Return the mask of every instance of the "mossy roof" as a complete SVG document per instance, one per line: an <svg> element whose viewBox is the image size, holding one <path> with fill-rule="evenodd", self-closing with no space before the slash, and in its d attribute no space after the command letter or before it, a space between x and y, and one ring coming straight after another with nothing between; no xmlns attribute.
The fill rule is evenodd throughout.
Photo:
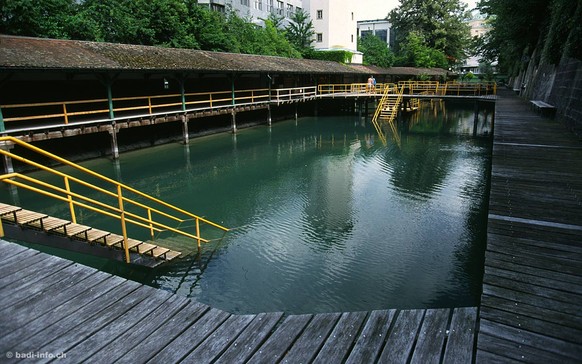
<svg viewBox="0 0 582 364"><path fill-rule="evenodd" d="M97 42L35 38L0 35L0 69L45 70L113 70L166 71L234 72L239 73L264 72L338 74L358 74L363 72L344 64L327 61L287 58L283 57L214 52L198 50Z"/></svg>
<svg viewBox="0 0 582 364"><path fill-rule="evenodd" d="M37 38L4 35L0 35L0 70L49 70L72 71L136 71L151 72L170 71L174 72L187 71L229 73L255 73L259 72L309 74L343 74L366 75L372 74L399 75L446 75L447 71L442 69L402 67L381 68L373 66L346 64L329 61L288 58L283 57L216 52L197 50L99 42Z"/></svg>

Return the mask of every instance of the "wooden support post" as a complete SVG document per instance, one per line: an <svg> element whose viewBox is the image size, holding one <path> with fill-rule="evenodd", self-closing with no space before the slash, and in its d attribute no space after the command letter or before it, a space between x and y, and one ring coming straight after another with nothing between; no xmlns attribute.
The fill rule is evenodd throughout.
<svg viewBox="0 0 582 364"><path fill-rule="evenodd" d="M115 122L112 123L112 128L110 132L111 138L111 153L114 160L117 160L119 157L119 153L117 137L117 131Z"/></svg>
<svg viewBox="0 0 582 364"><path fill-rule="evenodd" d="M112 81L109 79L107 79L106 85L108 102L109 112L109 117L110 119L114 119L114 110L112 96Z"/></svg>
<svg viewBox="0 0 582 364"><path fill-rule="evenodd" d="M271 106L270 103L267 107L267 114L268 112L267 119L267 123L270 127L272 124L272 119L271 110Z"/></svg>
<svg viewBox="0 0 582 364"><path fill-rule="evenodd" d="M181 115L180 117L182 122L183 136L183 142L185 145L189 144L189 140L188 123L188 119L186 115Z"/></svg>
<svg viewBox="0 0 582 364"><path fill-rule="evenodd" d="M475 101L474 112L474 119L473 132L473 136L476 136L477 134L477 129L479 118L479 104L478 100Z"/></svg>
<svg viewBox="0 0 582 364"><path fill-rule="evenodd" d="M369 113L369 105L368 100L366 100L365 105L365 111L364 116L367 117Z"/></svg>
<svg viewBox="0 0 582 364"><path fill-rule="evenodd" d="M6 129L5 130L5 125L4 123L2 111L1 106L0 109L0 132L4 132Z"/></svg>
<svg viewBox="0 0 582 364"><path fill-rule="evenodd" d="M9 173L13 173L14 171L12 160L10 157L4 155L4 173L8 174Z"/></svg>
<svg viewBox="0 0 582 364"><path fill-rule="evenodd" d="M295 103L295 114L294 112L295 121L299 120L298 119L298 103Z"/></svg>
<svg viewBox="0 0 582 364"><path fill-rule="evenodd" d="M231 115L232 125L231 130L233 134L236 134L237 130L236 123L236 111L233 109L231 113Z"/></svg>

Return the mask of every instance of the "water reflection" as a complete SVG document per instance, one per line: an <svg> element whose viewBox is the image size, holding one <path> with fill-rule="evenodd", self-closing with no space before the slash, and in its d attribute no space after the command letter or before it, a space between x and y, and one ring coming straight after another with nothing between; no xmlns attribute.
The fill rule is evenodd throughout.
<svg viewBox="0 0 582 364"><path fill-rule="evenodd" d="M191 140L190 145L167 145L122 155L119 165L106 160L88 161L85 166L109 176L123 176L125 183L232 228L222 242L218 236L200 252L166 267L152 271L132 269L117 263L92 262L100 268L183 295L231 312L285 311L291 313L369 310L387 308L441 307L478 304L481 276L486 216L489 143L487 139L471 138L473 131L465 128L473 123L470 107L447 106L443 112L427 107L414 115L402 116L390 131L394 133L386 147L380 142L370 120L356 116L304 118L239 131L236 135L222 134ZM59 208L21 191L19 197L26 208L52 211L57 216L66 216L66 206ZM118 226L86 213L83 222L116 231ZM477 127L484 132L489 122L485 120ZM190 242L181 241L185 250Z"/></svg>

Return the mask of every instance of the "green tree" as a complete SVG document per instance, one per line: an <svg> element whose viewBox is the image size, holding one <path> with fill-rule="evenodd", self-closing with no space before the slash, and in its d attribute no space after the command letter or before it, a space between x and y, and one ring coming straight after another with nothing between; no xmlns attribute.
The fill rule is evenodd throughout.
<svg viewBox="0 0 582 364"><path fill-rule="evenodd" d="M411 32L415 32L423 38L427 47L444 53L450 65L466 58L466 52L470 43L470 30L466 22L470 17L470 13L466 10L467 5L458 0L401 0L401 5L390 12L389 18L397 35L397 42L401 43L406 40Z"/></svg>
<svg viewBox="0 0 582 364"><path fill-rule="evenodd" d="M548 16L548 6L551 0L524 0L516 1L494 0L481 0L478 5L480 12L488 17L492 29L482 40L479 50L487 62L498 60L501 71L515 74L525 65L539 40L542 27Z"/></svg>
<svg viewBox="0 0 582 364"><path fill-rule="evenodd" d="M401 45L401 50L397 59L396 64L403 66L407 66L433 68L433 67L446 68L448 65L447 58L443 52L430 47L419 32L415 31L411 31L403 43Z"/></svg>
<svg viewBox="0 0 582 364"><path fill-rule="evenodd" d="M78 6L75 0L0 0L0 33L5 34L20 35L37 37L60 38L68 38L67 25L70 18L76 13Z"/></svg>
<svg viewBox="0 0 582 364"><path fill-rule="evenodd" d="M373 65L381 67L391 67L394 63L394 55L385 42L376 36L368 34L363 37L358 39L358 51L363 52L363 63L367 65Z"/></svg>
<svg viewBox="0 0 582 364"><path fill-rule="evenodd" d="M289 24L286 28L286 36L289 41L302 55L306 55L313 49L311 45L313 41L314 32L313 23L308 13L302 10L298 10L293 15L290 20Z"/></svg>

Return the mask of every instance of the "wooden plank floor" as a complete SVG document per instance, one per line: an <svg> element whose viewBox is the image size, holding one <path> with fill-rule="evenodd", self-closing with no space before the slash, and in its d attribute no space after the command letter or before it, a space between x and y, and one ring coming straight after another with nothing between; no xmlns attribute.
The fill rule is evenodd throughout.
<svg viewBox="0 0 582 364"><path fill-rule="evenodd" d="M582 143L560 123L540 116L531 110L529 103L508 92L501 91L496 105L487 245L483 291L479 315L480 319L477 347L477 362L582 363Z"/></svg>
<svg viewBox="0 0 582 364"><path fill-rule="evenodd" d="M380 310L365 312L289 315L275 312L252 315L233 315L186 298L120 278L73 262L0 240L0 256L5 257L0 269L0 363L20 361L14 355L37 355L32 362L49 362L52 356L65 354L56 362L123 363L246 363L375 363L438 363L447 362L470 363L474 358L477 323L477 308L410 310Z"/></svg>

